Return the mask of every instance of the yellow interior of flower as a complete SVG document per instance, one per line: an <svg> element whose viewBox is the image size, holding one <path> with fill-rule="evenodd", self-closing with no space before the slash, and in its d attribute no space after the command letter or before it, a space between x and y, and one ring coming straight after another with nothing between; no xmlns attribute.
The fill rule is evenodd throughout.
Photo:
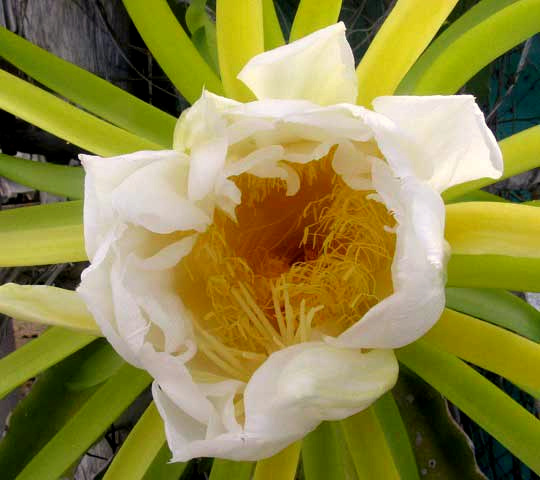
<svg viewBox="0 0 540 480"><path fill-rule="evenodd" d="M296 167L301 179L301 188L295 196L286 196L286 183L280 180L259 178L247 173L233 179L242 192L242 204L236 208L237 223L220 211L216 212L212 227L200 236L192 252L183 262L179 288L183 300L193 313L195 332L198 338L199 356L212 364L216 372L244 380L273 352L296 343L319 339L324 335L337 335L359 320L371 307L392 292L390 268L395 246L395 235L388 230L396 223L383 205L369 198L370 191L356 191L346 186L331 168L332 151L327 157Z"/></svg>

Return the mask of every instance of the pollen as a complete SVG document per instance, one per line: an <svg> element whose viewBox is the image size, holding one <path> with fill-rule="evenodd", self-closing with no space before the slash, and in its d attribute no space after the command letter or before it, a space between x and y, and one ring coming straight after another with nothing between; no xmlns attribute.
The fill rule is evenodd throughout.
<svg viewBox="0 0 540 480"><path fill-rule="evenodd" d="M287 196L285 181L259 178L249 174L243 174L233 179L242 192L242 203L236 209L237 222L217 210L212 227L200 236L192 252L182 262L182 286L188 280L193 288L182 298L193 314L199 352L216 373L245 381L271 353L294 344L321 339L326 335L336 336L361 319L368 310L392 292L390 269L395 249L394 219L382 204L373 199L373 191L359 191L349 188L331 168L332 151L327 156L304 165L293 165L301 180L301 188L295 196Z"/></svg>

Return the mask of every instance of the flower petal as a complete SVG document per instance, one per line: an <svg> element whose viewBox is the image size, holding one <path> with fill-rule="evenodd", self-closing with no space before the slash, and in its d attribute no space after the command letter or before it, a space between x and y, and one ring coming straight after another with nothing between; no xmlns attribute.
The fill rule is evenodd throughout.
<svg viewBox="0 0 540 480"><path fill-rule="evenodd" d="M299 438L303 437L323 420L336 420L345 418L366 408L395 384L398 372L397 362L391 350L373 350L364 354L359 350L335 348L320 342L310 342L289 347L272 354L250 379L244 394L244 401L246 418L244 432L248 440L259 440L263 444L270 446L271 452L265 451L263 455L273 454ZM260 458L258 452L256 457L250 456L245 459Z"/></svg>
<svg viewBox="0 0 540 480"><path fill-rule="evenodd" d="M119 310L123 316L116 318L115 297L112 287L114 283L112 277L113 257L111 245L122 233L117 231L111 231L94 256L93 263L81 274L81 283L76 291L83 299L103 334L119 354L127 361L140 368L140 362L137 355L129 343L128 339L123 338L118 328L119 323L123 322L124 314L129 321L128 329L132 325L134 336L141 337L138 343L142 344L146 323L139 315L131 316L127 308Z"/></svg>
<svg viewBox="0 0 540 480"><path fill-rule="evenodd" d="M85 180L84 221L85 247L91 261L113 226L117 224L118 220L111 207L111 194L126 178L141 168L163 158L165 153L161 151L141 151L135 153L108 158L86 155L79 156L86 173Z"/></svg>
<svg viewBox="0 0 540 480"><path fill-rule="evenodd" d="M484 116L471 95L459 95L457 96L435 96L413 97L406 96L380 97L373 101L374 110L392 121L393 125L386 124L383 128L375 129L375 134L380 147L390 164L398 171L403 169L406 162L410 165L413 174L430 183L432 187L441 192L454 185L482 177L497 178L502 174L503 166L502 156L493 135L485 123Z"/></svg>
<svg viewBox="0 0 540 480"><path fill-rule="evenodd" d="M355 103L357 92L357 79L355 71L353 54L345 36L345 25L342 22L322 29L289 44L261 54L254 57L247 63L238 76L252 91L260 99L303 99L312 101L320 105L329 105L339 103Z"/></svg>
<svg viewBox="0 0 540 480"><path fill-rule="evenodd" d="M227 381L211 384L199 384L207 399L201 402L207 406L210 400L212 407L208 419L204 420L205 414L197 416L192 404L201 392L188 395L175 379L170 393L165 393L166 388L158 389L155 384L153 392L156 404L165 421L169 443L175 461L185 461L197 457L216 457L242 461L259 459L271 456L314 429L321 421L342 419L367 407L394 385L398 372L398 365L392 350L374 350L366 353L356 350L334 348L319 341L292 346L274 353L266 361L253 375L244 391L245 423L243 430L235 419L232 400L242 386L241 382ZM156 363L156 369L163 369Z"/></svg>
<svg viewBox="0 0 540 480"><path fill-rule="evenodd" d="M187 197L186 187L188 171L187 158L178 152L170 151L161 158L131 174L111 193L111 206L123 220L143 227L157 233L169 233L180 230L191 230L204 231L211 221L210 216Z"/></svg>
<svg viewBox="0 0 540 480"><path fill-rule="evenodd" d="M236 105L236 102L203 91L201 98L190 108L184 111L177 123L175 130L173 143L175 149L190 156L189 164L188 197L191 201L199 201L211 192L218 176L225 163L228 145L225 119L222 114L227 109Z"/></svg>
<svg viewBox="0 0 540 480"><path fill-rule="evenodd" d="M195 236L186 237L179 241L166 240L141 228L129 228L122 226L114 230L98 251L91 266L83 272L78 290L103 333L118 352L129 362L139 367L141 366L141 350L147 341L167 352L176 352L186 348L192 338L191 319L175 290L173 268L192 248Z"/></svg>
<svg viewBox="0 0 540 480"><path fill-rule="evenodd" d="M153 384L152 391L153 397L159 412L164 420L166 435L169 447L173 455L171 461L176 462L184 462L199 457L236 458L236 454L246 448L246 443L243 435L239 433L240 427L234 418L234 398L242 387L240 382L230 380L212 384L196 386L196 392L181 387L187 386L188 382L175 382L179 385L178 391L184 394L184 401L191 407L196 408L197 404L204 405L206 411L203 419L199 421L194 416L187 413L189 407L180 408L176 402L159 385L157 381Z"/></svg>
<svg viewBox="0 0 540 480"><path fill-rule="evenodd" d="M396 249L392 267L393 293L373 307L356 323L335 339L327 338L329 344L351 348L395 348L403 346L417 339L429 330L439 318L443 310L445 301L444 287L446 263L449 249L444 239L444 205L440 196L427 184L413 177L408 177L401 180L395 178L389 166L381 161L374 161L372 174L373 184L380 198L394 215L398 223L396 234Z"/></svg>

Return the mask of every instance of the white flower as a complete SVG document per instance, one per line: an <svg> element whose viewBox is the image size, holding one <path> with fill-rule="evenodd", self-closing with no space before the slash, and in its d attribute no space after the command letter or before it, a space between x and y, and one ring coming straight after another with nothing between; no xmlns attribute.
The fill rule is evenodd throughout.
<svg viewBox="0 0 540 480"><path fill-rule="evenodd" d="M433 97L384 97L374 100L373 111L354 105L357 90L352 53L345 39L343 24L336 24L293 43L253 58L239 76L259 99L246 105L207 93L181 116L175 133L174 150L136 153L107 159L81 156L86 170L85 235L91 266L85 271L79 291L107 339L125 359L154 376L153 397L165 422L167 439L176 462L204 455L248 461L270 456L315 428L322 420L341 419L362 410L393 386L399 370L392 349L413 342L436 322L444 306L445 261L448 254L444 236L445 211L439 192L455 184L481 177L498 177L502 169L501 153L471 96Z"/></svg>

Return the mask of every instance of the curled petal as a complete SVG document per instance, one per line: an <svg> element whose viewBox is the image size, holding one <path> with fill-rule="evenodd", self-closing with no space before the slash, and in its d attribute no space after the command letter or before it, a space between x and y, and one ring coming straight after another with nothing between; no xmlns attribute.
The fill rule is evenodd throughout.
<svg viewBox="0 0 540 480"><path fill-rule="evenodd" d="M188 154L191 150L197 146L210 142L223 135L225 126L223 115L226 111L242 104L241 103L211 93L204 90L201 98L194 103L191 107L183 111L176 125L174 134L173 147L176 150Z"/></svg>
<svg viewBox="0 0 540 480"><path fill-rule="evenodd" d="M484 116L471 95L458 95L457 96L393 97L379 97L373 101L374 110L391 121L384 122L374 131L381 150L395 170L403 174L414 175L429 182L434 189L441 192L454 185L483 177L498 178L502 174L503 166L502 156L493 135L485 123Z"/></svg>
<svg viewBox="0 0 540 480"><path fill-rule="evenodd" d="M110 232L111 228L118 223L117 217L111 207L111 196L113 191L128 177L138 170L154 162L166 158L169 152L157 151L142 151L110 158L105 158L81 154L79 157L86 173L85 180L84 223L85 247L89 258L92 262L98 248L103 244Z"/></svg>
<svg viewBox="0 0 540 480"><path fill-rule="evenodd" d="M306 99L321 105L329 105L339 103L355 103L357 92L357 80L355 72L353 53L346 39L344 24L340 22L315 32L299 40L256 56L247 63L238 76L252 91L258 99Z"/></svg>
<svg viewBox="0 0 540 480"><path fill-rule="evenodd" d="M202 97L190 108L184 111L176 125L173 144L175 149L189 156L189 175L187 189L189 201L199 201L211 192L218 175L225 163L228 145L226 123L223 112L237 104L233 101L204 91Z"/></svg>
<svg viewBox="0 0 540 480"><path fill-rule="evenodd" d="M140 363L137 352L144 341L146 323L135 309L135 315L130 315L132 302L124 308L117 308L115 303L119 296L113 289L115 282L112 272L113 260L112 252L110 247L120 233L116 232L111 232L104 243L100 247L96 253L93 262L81 275L81 283L76 291L84 300L88 308L104 335L114 348L122 357L135 366L140 367ZM132 329L130 334L124 339L122 332ZM121 313L121 317L116 317L117 310Z"/></svg>
<svg viewBox="0 0 540 480"><path fill-rule="evenodd" d="M214 384L198 386L191 381L192 385L196 390L188 389L182 391L187 408L180 408L170 395L155 382L152 388L153 397L159 412L164 420L166 435L169 447L173 455L171 461L188 461L193 458L202 457L231 458L236 459L240 452L245 448L249 449L234 415L234 398L239 392L243 386L240 382L227 380ZM202 417L198 421L194 415L186 413L190 409L199 409L202 404L204 409ZM187 387L190 381L186 377L185 382L174 382Z"/></svg>
<svg viewBox="0 0 540 480"><path fill-rule="evenodd" d="M184 348L192 339L191 320L175 289L173 270L175 266L192 248L196 236L189 236L177 241L152 241L153 234L142 229L127 229L124 225L113 231L99 249L91 266L83 272L78 292L84 300L100 329L117 351L128 361L136 366L141 367L141 352L145 343L150 343L167 352L176 352ZM148 245L161 245L157 252L149 252Z"/></svg>
<svg viewBox="0 0 540 480"><path fill-rule="evenodd" d="M271 446L272 452L265 451L265 456L275 453L292 442L304 436L324 420L336 420L345 418L366 408L395 384L398 372L397 362L391 350L373 350L364 354L359 350L336 348L320 342L311 342L290 347L272 354L262 366L254 373L247 386L244 394L245 414L245 434L248 440L261 442Z"/></svg>
<svg viewBox="0 0 540 480"><path fill-rule="evenodd" d="M403 346L417 339L429 330L439 318L443 310L445 301L444 285L446 280L445 271L449 248L444 239L444 205L440 196L427 184L413 177L408 177L402 180L396 178L388 165L381 161L374 161L372 174L373 184L380 198L394 215L398 224L396 234L396 246L392 269L393 293L370 309L360 320L335 339L326 339L330 344L351 348L395 348Z"/></svg>
<svg viewBox="0 0 540 480"><path fill-rule="evenodd" d="M157 233L169 233L180 230L191 230L204 231L211 220L209 215L186 196L186 177L188 173L188 168L185 157L172 150L169 155L138 170L124 180L111 194L111 202L113 210L117 211L123 220L143 227ZM174 205L174 209L165 207Z"/></svg>
<svg viewBox="0 0 540 480"><path fill-rule="evenodd" d="M185 461L195 457L216 457L237 460L255 460L271 456L314 429L321 421L342 419L366 408L395 384L398 372L398 365L392 350L374 350L366 353L356 350L334 348L321 342L311 342L290 347L272 354L253 375L244 391L245 423L243 428L236 422L232 400L242 386L239 382L227 381L211 384L199 384L207 399L202 405L211 404L210 410L196 417L194 410L187 414L190 407L181 406L185 400L173 401L174 397L187 396L176 380L172 386L176 394L166 394L155 385L153 391L156 403L165 420L169 442L174 460ZM197 394L190 396L189 402L195 402Z"/></svg>

